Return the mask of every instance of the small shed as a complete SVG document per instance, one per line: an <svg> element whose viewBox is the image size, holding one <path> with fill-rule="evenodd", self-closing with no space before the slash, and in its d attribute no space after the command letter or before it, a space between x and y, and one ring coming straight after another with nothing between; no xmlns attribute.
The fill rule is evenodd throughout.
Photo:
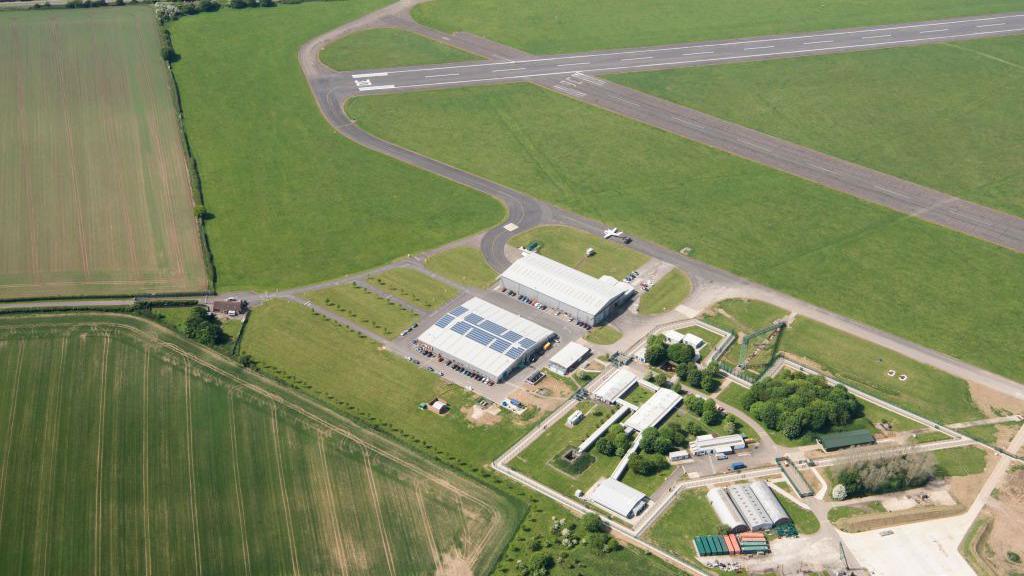
<svg viewBox="0 0 1024 576"><path fill-rule="evenodd" d="M827 434L823 435L817 439L817 443L824 451L828 452L845 448L863 445L869 445L877 443L871 431L864 429L856 429L847 431Z"/></svg>
<svg viewBox="0 0 1024 576"><path fill-rule="evenodd" d="M449 412L449 405L442 400L436 398L429 403L428 408L430 411L440 415Z"/></svg>

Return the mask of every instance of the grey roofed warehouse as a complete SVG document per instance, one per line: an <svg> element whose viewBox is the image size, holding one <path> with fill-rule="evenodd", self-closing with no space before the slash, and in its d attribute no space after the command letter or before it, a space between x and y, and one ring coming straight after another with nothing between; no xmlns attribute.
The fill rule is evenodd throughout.
<svg viewBox="0 0 1024 576"><path fill-rule="evenodd" d="M607 275L599 279L533 252L524 252L523 256L501 274L500 285L505 288L568 314L578 321L591 325L597 325L608 320L618 307L628 301L635 292L629 285Z"/></svg>
<svg viewBox="0 0 1024 576"><path fill-rule="evenodd" d="M455 307L419 336L418 340L420 344L496 382L504 380L515 370L528 363L531 357L556 335L552 331L481 299L473 298Z"/></svg>

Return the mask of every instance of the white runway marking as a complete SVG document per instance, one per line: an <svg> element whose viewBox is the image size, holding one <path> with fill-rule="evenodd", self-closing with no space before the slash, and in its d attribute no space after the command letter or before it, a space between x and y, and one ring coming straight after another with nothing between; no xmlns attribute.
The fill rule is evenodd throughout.
<svg viewBox="0 0 1024 576"><path fill-rule="evenodd" d="M941 29L921 31L920 30L919 34L926 34L942 32L947 31L950 29L948 28L945 28Z"/></svg>
<svg viewBox="0 0 1024 576"><path fill-rule="evenodd" d="M591 62L573 62L575 63L562 64L556 65L557 67L576 66L589 64Z"/></svg>
<svg viewBox="0 0 1024 576"><path fill-rule="evenodd" d="M1005 24L1007 23L1003 22L1002 23L998 23L986 24L978 25L975 27L982 28L989 27L1002 26L1007 25Z"/></svg>
<svg viewBox="0 0 1024 576"><path fill-rule="evenodd" d="M775 47L774 45L770 45L769 46L765 46L751 47L745 48L743 49L749 51L752 50L761 50L773 48Z"/></svg>
<svg viewBox="0 0 1024 576"><path fill-rule="evenodd" d="M702 129L705 128L701 124L694 122L678 117L673 116L672 119L678 122L688 125L692 126L698 129Z"/></svg>
<svg viewBox="0 0 1024 576"><path fill-rule="evenodd" d="M697 52L685 53L679 55L681 56L702 55L707 54L712 54L715 52L713 51L705 51L701 52Z"/></svg>
<svg viewBox="0 0 1024 576"><path fill-rule="evenodd" d="M752 148L767 152L771 150L768 148L760 145L750 141L743 139L738 139L739 142L743 144Z"/></svg>
<svg viewBox="0 0 1024 576"><path fill-rule="evenodd" d="M449 74L445 74L427 75L423 77L425 78L435 78L442 77L459 76L459 73L450 73Z"/></svg>
<svg viewBox="0 0 1024 576"><path fill-rule="evenodd" d="M830 43L834 42L834 40L824 40L820 41L806 42L802 43L805 45L812 45Z"/></svg>
<svg viewBox="0 0 1024 576"><path fill-rule="evenodd" d="M864 36L860 38L863 39L870 39L883 38L890 37L893 35L889 34L882 34L880 35Z"/></svg>
<svg viewBox="0 0 1024 576"><path fill-rule="evenodd" d="M370 73L356 74L352 75L352 78L362 78L379 77L386 76L389 74L386 72L379 72L375 73Z"/></svg>
<svg viewBox="0 0 1024 576"><path fill-rule="evenodd" d="M516 67L518 68L514 68L498 69L491 71L495 73L499 72L512 71L525 70L525 67Z"/></svg>
<svg viewBox="0 0 1024 576"><path fill-rule="evenodd" d="M635 61L652 59L654 57L652 56L647 56L643 57L639 57L622 59L621 62Z"/></svg>
<svg viewBox="0 0 1024 576"><path fill-rule="evenodd" d="M370 91L379 90L394 89L396 85L381 85L377 86L373 86L359 87L359 91Z"/></svg>
<svg viewBox="0 0 1024 576"><path fill-rule="evenodd" d="M812 164L810 166L816 169L833 174L837 174L837 172L828 168Z"/></svg>

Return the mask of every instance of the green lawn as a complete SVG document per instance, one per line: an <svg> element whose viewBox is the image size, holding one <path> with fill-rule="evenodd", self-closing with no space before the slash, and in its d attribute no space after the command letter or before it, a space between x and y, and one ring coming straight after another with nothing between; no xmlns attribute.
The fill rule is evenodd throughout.
<svg viewBox="0 0 1024 576"><path fill-rule="evenodd" d="M320 60L332 69L347 71L422 65L440 64L458 61L478 60L479 57L408 31L388 28L379 28L360 31L346 36L327 45L319 54Z"/></svg>
<svg viewBox="0 0 1024 576"><path fill-rule="evenodd" d="M367 278L368 282L374 284L382 290L407 302L428 310L435 310L458 295L458 290L423 273L413 269L405 268L392 268Z"/></svg>
<svg viewBox="0 0 1024 576"><path fill-rule="evenodd" d="M604 325L591 330L585 337L586 340L592 343L600 345L608 345L613 344L619 340L622 336L622 333L610 325Z"/></svg>
<svg viewBox="0 0 1024 576"><path fill-rule="evenodd" d="M387 0L349 0L277 6L274 10L225 10L184 18L171 24L174 44L182 59L174 65L184 108L184 120L203 181L206 207L215 217L206 223L218 273L218 289L275 289L308 284L380 265L397 257L431 248L499 223L505 212L499 203L487 197L368 150L339 135L322 117L296 62L297 48L310 38L387 4Z"/></svg>
<svg viewBox="0 0 1024 576"><path fill-rule="evenodd" d="M964 476L978 474L984 471L986 452L982 449L975 446L962 446L954 448L950 448L934 452L936 463L936 476L942 478L954 476Z"/></svg>
<svg viewBox="0 0 1024 576"><path fill-rule="evenodd" d="M823 152L1020 216L1024 216L1024 171L1019 170L1019 159L1024 153L1024 118L1020 113L1020 94L1024 92L1024 38L1011 37L804 58L619 76L616 81Z"/></svg>
<svg viewBox="0 0 1024 576"><path fill-rule="evenodd" d="M611 223L672 249L693 246L693 256L826 308L1008 376L1024 380L1024 356L1011 353L1019 348L1018 318L1024 317L1024 300L1018 297L1024 278L1024 256L876 206L529 85L506 85L356 98L348 107L363 127L387 139L582 214ZM726 222L730 233L721 233ZM581 248L572 257L581 259Z"/></svg>
<svg viewBox="0 0 1024 576"><path fill-rule="evenodd" d="M495 282L497 274L487 263L480 251L474 248L466 247L457 247L428 257L424 263L425 267L433 272L460 284L481 288L486 288Z"/></svg>
<svg viewBox="0 0 1024 576"><path fill-rule="evenodd" d="M360 427L296 391L273 384L158 325L136 317L108 314L73 314L0 317L0 362L6 382L0 389L3 459L0 571L5 574L338 574L362 575L444 573L458 557L457 569L487 574L523 515L511 498L465 478L367 428Z"/></svg>
<svg viewBox="0 0 1024 576"><path fill-rule="evenodd" d="M787 498L782 496L778 496L779 501L797 529L800 535L810 535L816 533L820 528L820 522L813 512L797 505Z"/></svg>
<svg viewBox="0 0 1024 576"><path fill-rule="evenodd" d="M261 369L305 390L316 397L367 420L389 427L397 434L428 449L477 465L488 464L526 431L524 422L504 412L500 423L488 426L478 426L468 420L460 411L472 407L476 397L384 350L368 339L325 318L316 315L301 305L283 301L272 301L253 311L241 349L255 359ZM436 397L446 400L453 409L442 417L419 409L417 405Z"/></svg>
<svg viewBox="0 0 1024 576"><path fill-rule="evenodd" d="M874 501L864 505L848 506L835 506L829 509L827 516L830 522L834 523L842 519L868 514L885 512L885 509L879 501Z"/></svg>
<svg viewBox="0 0 1024 576"><path fill-rule="evenodd" d="M946 434L938 431L926 431L915 435L910 441L914 444L922 444L946 440L947 440L951 437Z"/></svg>
<svg viewBox="0 0 1024 576"><path fill-rule="evenodd" d="M698 0L641 0L625 3L612 0L561 0L555 3L536 0L505 2L498 0L435 0L415 6L412 14L420 23L449 32L467 31L538 54L645 46L680 42L737 38L760 35L801 32L1020 10L1020 3L1013 0L980 0L968 3L956 0L865 0L834 2L821 2L809 0L762 0L753 3L741 0L702 1Z"/></svg>
<svg viewBox="0 0 1024 576"><path fill-rule="evenodd" d="M935 369L916 362L877 345L857 338L806 318L798 318L782 335L781 350L812 360L847 384L940 423L951 423L975 420L985 417L972 400L967 382ZM905 383L885 373L892 368L899 374L907 374L909 378ZM935 398L942 398L942 402L936 402Z"/></svg>
<svg viewBox="0 0 1024 576"><path fill-rule="evenodd" d="M692 287L688 277L677 269L674 269L656 283L651 289L640 297L638 310L639 314L655 314L671 310L680 304L690 292Z"/></svg>
<svg viewBox="0 0 1024 576"><path fill-rule="evenodd" d="M577 445L593 432L612 414L613 410L607 406L585 402L578 406L586 415L582 421L573 428L566 427L562 421L553 425L525 450L509 463L512 468L540 482L564 495L572 497L577 489L587 491L598 479L609 476L620 458L603 455L593 450L586 452L596 460L576 477L556 467L551 463L569 448ZM595 415L594 410L600 411L601 415Z"/></svg>
<svg viewBox="0 0 1024 576"><path fill-rule="evenodd" d="M731 299L718 302L709 309L709 313L704 317L705 321L726 329L732 330L738 333L749 333L768 326L772 323L787 316L788 311L770 304L755 300Z"/></svg>
<svg viewBox="0 0 1024 576"><path fill-rule="evenodd" d="M603 240L597 237L572 228L560 226L546 226L530 230L509 239L509 244L516 247L526 247L535 242L540 242L540 247L535 251L547 257L596 277L607 275L620 279L638 268L648 260L646 256L627 248L613 240ZM589 257L585 254L588 248L594 248L595 254Z"/></svg>
<svg viewBox="0 0 1024 576"><path fill-rule="evenodd" d="M1021 427L1021 422L1011 422L1009 423L1003 423L975 426L959 430L964 434L974 439L993 446L998 444L998 436L1000 431L1007 430L1011 430L1014 434Z"/></svg>
<svg viewBox="0 0 1024 576"><path fill-rule="evenodd" d="M314 302L346 317L382 336L392 339L398 337L401 331L409 327L418 320L419 315L363 287L351 284L338 286L333 286L302 295Z"/></svg>
<svg viewBox="0 0 1024 576"><path fill-rule="evenodd" d="M707 491L703 489L683 491L671 506L650 528L645 537L668 551L683 558L695 559L695 552L692 541L695 536L718 534L721 525L706 497Z"/></svg>

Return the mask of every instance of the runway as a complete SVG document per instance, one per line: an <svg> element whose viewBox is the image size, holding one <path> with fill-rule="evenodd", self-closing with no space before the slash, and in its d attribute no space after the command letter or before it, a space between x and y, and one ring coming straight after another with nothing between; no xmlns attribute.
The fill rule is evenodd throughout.
<svg viewBox="0 0 1024 576"><path fill-rule="evenodd" d="M352 88L361 92L410 90L534 80L549 77L558 77L574 72L599 75L814 55L973 39L1024 32L1024 14L1001 15L951 19L899 25L866 27L793 35L771 36L715 42L695 43L632 49L516 59L460 63L436 66L394 68L350 73L345 76Z"/></svg>

